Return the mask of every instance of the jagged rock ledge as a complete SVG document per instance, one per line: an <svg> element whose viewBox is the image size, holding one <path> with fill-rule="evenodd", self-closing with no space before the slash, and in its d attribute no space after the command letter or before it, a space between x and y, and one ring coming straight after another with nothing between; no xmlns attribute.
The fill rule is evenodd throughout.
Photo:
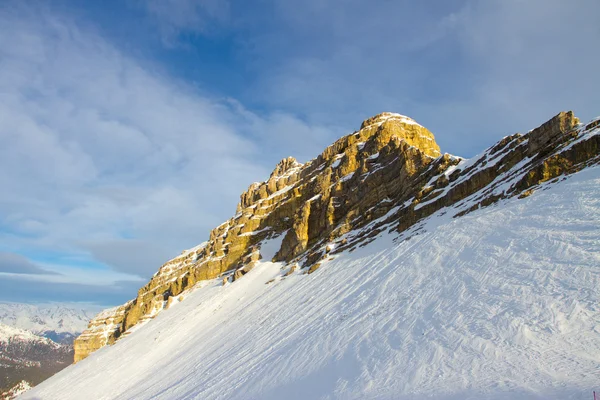
<svg viewBox="0 0 600 400"><path fill-rule="evenodd" d="M572 112L562 112L544 124L525 135L517 134L504 138L479 156L469 160L441 153L433 134L410 118L395 113L383 113L363 121L360 130L341 138L327 148L316 158L302 165L291 157L280 161L267 181L253 184L242 194L235 216L211 231L209 240L164 264L148 283L138 291L137 298L119 307L100 313L75 343L75 361L79 361L97 349L116 340L184 296L200 281L221 277L223 284L240 279L261 257L261 243L268 238L284 235L281 247L273 259L291 264L288 273L302 273L294 267L299 264L304 272L314 272L325 258L342 251L351 251L358 245L364 245L385 230L408 232L422 219L442 209L459 216L507 197L530 195L540 184L599 161L600 138L598 126L600 119L583 126Z"/></svg>

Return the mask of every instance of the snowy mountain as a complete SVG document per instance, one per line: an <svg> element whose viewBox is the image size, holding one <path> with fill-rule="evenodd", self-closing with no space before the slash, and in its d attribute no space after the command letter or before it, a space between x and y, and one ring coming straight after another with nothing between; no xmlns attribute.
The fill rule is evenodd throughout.
<svg viewBox="0 0 600 400"><path fill-rule="evenodd" d="M72 345L63 345L28 331L6 325L0 324L0 398L11 398L16 395L15 392L22 392L31 386L39 383L70 364L74 353Z"/></svg>
<svg viewBox="0 0 600 400"><path fill-rule="evenodd" d="M360 129L332 144L317 158L303 165L290 158L281 161L266 182L252 184L242 196L236 215L212 231L208 241L164 264L133 301L98 314L75 343L77 362L22 396L26 399L284 399L590 399L600 370L600 118L583 125L570 112L560 114L529 133L509 136L470 160L441 153L431 133L408 117L386 112L364 121Z"/></svg>
<svg viewBox="0 0 600 400"><path fill-rule="evenodd" d="M39 305L1 302L0 310L0 399L11 398L37 384L72 363L74 353L72 342L86 327L93 315L89 310L60 304Z"/></svg>
<svg viewBox="0 0 600 400"><path fill-rule="evenodd" d="M93 316L93 313L86 309L57 304L41 305L2 302L0 305L0 323L11 326L30 331L38 335L46 337L58 343L72 343L73 339L83 331Z"/></svg>

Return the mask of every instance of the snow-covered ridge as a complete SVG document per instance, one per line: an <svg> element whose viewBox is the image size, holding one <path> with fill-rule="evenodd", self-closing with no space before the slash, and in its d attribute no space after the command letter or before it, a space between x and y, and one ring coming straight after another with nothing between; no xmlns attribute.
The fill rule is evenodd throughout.
<svg viewBox="0 0 600 400"><path fill-rule="evenodd" d="M22 329L28 330L34 333L41 335L49 331L59 334L63 333L78 334L84 330L94 314L94 310L79 308L70 305L52 304L40 304L38 305L30 304L1 302L0 305L0 323Z"/></svg>
<svg viewBox="0 0 600 400"><path fill-rule="evenodd" d="M316 272L307 276L301 269L292 270L284 264L261 261L237 283L222 285L220 279L209 280L176 305L113 346L104 348L23 395L23 399L77 399L81 398L132 399L334 399L457 400L461 399L516 400L543 399L591 399L592 390L597 390L600 353L600 177L600 166L591 166L555 183L546 182L528 198L513 197L456 219L445 208L423 220L410 240L401 240L402 233L382 231L368 245L327 258Z"/></svg>
<svg viewBox="0 0 600 400"><path fill-rule="evenodd" d="M422 133L431 136L427 149L436 147L432 134L425 129L412 124L410 129L401 128L392 135L386 130L364 130L357 140L354 133L345 136L327 148L317 158L304 164L299 163L292 157L284 158L275 168L267 181L252 184L246 192L241 195L240 203L234 217L215 228L210 234L208 242L185 252L164 264L153 277L150 282L139 290L137 298L124 307L110 313L97 316L75 346L77 355L80 348L83 352L82 357L99 346L115 341L134 325L154 316L165 307L179 300L180 294L200 281L224 274L235 277L234 270L245 272L256 256L260 257L262 242L272 236L285 232L291 232L295 218L295 210L303 204L313 203L312 208L322 207L321 203L329 201L329 196L319 196L326 187L329 193L342 193L353 185L354 172L370 155L390 146L396 146L393 151L403 151L398 149L400 137L405 132L409 142ZM359 142L363 143L358 154L353 151ZM107 341L107 330L100 327L114 330ZM398 130L398 125L390 125L390 129ZM397 119L397 115L389 114L388 118ZM296 246L285 244L281 246L291 248ZM286 258L290 255L277 255ZM348 151L348 157L342 157ZM299 248L291 252L303 250ZM335 164L337 158L340 162Z"/></svg>
<svg viewBox="0 0 600 400"><path fill-rule="evenodd" d="M235 216L211 231L208 243L181 255L163 266L157 275L138 292L137 298L123 306L97 317L76 344L78 361L105 344L110 344L132 332L144 331L140 324L146 323L171 305L178 305L197 288L217 277L222 285L235 284L263 257L265 243L274 237L282 238L280 249L275 254L277 260L285 261L288 272L298 267L308 273L314 272L330 258L351 251L372 241L382 232L405 232L403 238L417 235L420 221L441 210L453 216L462 215L513 196L528 195L542 183L589 166L598 156L593 135L578 143L564 155L557 151L577 139L572 129L574 118L571 113L562 113L529 134L505 138L475 159L468 161L449 155L433 157L435 147L420 137L433 134L414 125L387 124L381 129L367 129L345 136L326 148L317 158L301 166L290 158L281 161L269 180L253 186L243 194ZM530 135L544 152L531 151Z"/></svg>
<svg viewBox="0 0 600 400"><path fill-rule="evenodd" d="M51 340L40 336L33 333L29 331L6 325L0 323L0 344L6 344L10 341L24 341L37 342L55 346L59 346Z"/></svg>
<svg viewBox="0 0 600 400"><path fill-rule="evenodd" d="M484 193L477 193L461 202L455 208L462 211L469 210L480 201L491 196L504 197L517 190L516 186L526 175L531 173L531 167L535 164L537 154L530 154L514 165L506 169L504 164L510 155L519 151L527 153L531 146L529 138L534 129L523 136L518 134L503 138L504 145L494 145L470 159L462 159L455 165L447 169L440 174L433 176L425 186L425 190L434 189L435 182L442 178L449 179L454 172L466 171L442 189L434 192L416 205L414 209L419 209L428 205L447 195L451 191L466 183L477 174L485 170L493 170L500 171L488 185ZM579 124L572 132L573 138L558 144L546 158L559 157L583 142L591 140L600 135L600 118L596 118L585 124ZM597 156L587 161L592 163L599 161Z"/></svg>
<svg viewBox="0 0 600 400"><path fill-rule="evenodd" d="M185 250L178 256L168 261L160 267L153 277L167 276L176 275L178 271L196 261L208 243L205 241L196 246L189 249Z"/></svg>

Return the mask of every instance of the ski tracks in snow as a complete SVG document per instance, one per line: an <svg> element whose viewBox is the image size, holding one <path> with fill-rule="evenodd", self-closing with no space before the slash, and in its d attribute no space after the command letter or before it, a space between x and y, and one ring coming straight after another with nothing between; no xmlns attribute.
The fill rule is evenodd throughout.
<svg viewBox="0 0 600 400"><path fill-rule="evenodd" d="M575 399L588 397L600 373L600 169L594 166L525 199L511 199L453 220L442 212L424 221L418 235L394 244L395 235L384 234L366 247L337 255L309 276L297 272L282 279L281 264L261 263L237 282L223 286L217 280L211 281L137 331L108 348L104 348L29 392L23 398L171 399L448 399Z"/></svg>

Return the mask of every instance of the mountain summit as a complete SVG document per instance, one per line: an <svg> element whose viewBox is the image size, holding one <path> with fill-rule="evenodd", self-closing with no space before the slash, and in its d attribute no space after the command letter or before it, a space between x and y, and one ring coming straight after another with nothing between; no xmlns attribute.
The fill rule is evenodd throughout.
<svg viewBox="0 0 600 400"><path fill-rule="evenodd" d="M328 147L315 159L303 164L290 157L279 162L267 181L254 183L242 194L234 217L212 230L209 241L200 245L163 265L147 285L139 291L138 298L124 305L100 314L75 343L76 362L103 345L112 343L136 324L154 316L181 293L198 282L226 274L232 281L247 273L261 256L260 243L267 238L286 233L274 259L303 264L317 262L322 253L317 251L317 242L327 243L385 213L394 206L393 199L415 191L411 178L441 155L432 133L411 119L399 114L383 113L363 121L360 130L343 137ZM456 158L446 157L446 162L459 162ZM310 247L316 251L307 252Z"/></svg>
<svg viewBox="0 0 600 400"><path fill-rule="evenodd" d="M261 245L268 238L282 235L281 247L277 249L273 260L314 271L330 252L334 254L370 242L385 228L403 232L419 221L444 207L452 206L458 216L508 197L530 195L541 183L575 171L597 161L600 136L596 135L598 119L582 127L572 112L562 112L544 124L524 135L516 134L505 138L475 158L467 160L447 154L442 155L432 133L410 118L399 114L384 112L364 121L359 130L341 138L327 148L316 158L302 165L290 157L279 162L267 181L252 184L241 196L236 215L211 231L208 241L183 253L162 266L146 286L140 289L137 298L123 305L99 314L84 333L75 341L75 362L80 361L92 352L126 334L139 323L147 321L175 301L180 294L202 281L224 276L224 282L236 280L250 270L262 258Z"/></svg>
<svg viewBox="0 0 600 400"><path fill-rule="evenodd" d="M364 121L360 129L337 140L312 161L302 164L289 157L280 162L266 181L252 184L241 196L236 215L211 231L208 240L164 264L132 301L99 314L75 343L75 364L33 391L24 398L74 398L84 392L89 398L109 390L108 398L429 398L441 392L454 399L483 394L488 398L506 398L506 390L516 395L581 394L590 387L600 358L598 294L599 276L600 206L598 192L600 149L600 118L583 125L571 112L562 112L529 133L508 136L470 160L441 153L433 135L417 122L399 114L383 113ZM84 361L91 353L116 341L115 345Z"/></svg>

